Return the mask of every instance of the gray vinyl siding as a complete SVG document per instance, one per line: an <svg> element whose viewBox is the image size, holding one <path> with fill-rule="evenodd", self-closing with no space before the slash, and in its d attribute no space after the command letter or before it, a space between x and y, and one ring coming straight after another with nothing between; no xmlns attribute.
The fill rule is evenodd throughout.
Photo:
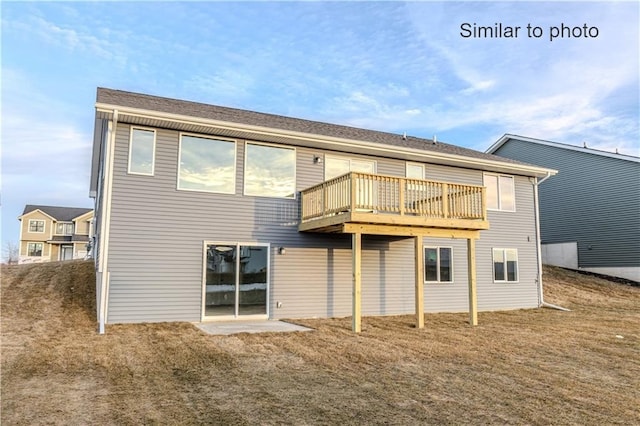
<svg viewBox="0 0 640 426"><path fill-rule="evenodd" d="M516 212L502 211L489 211L488 216L491 229L481 232L481 236L476 245L477 269L477 293L479 310L495 310L538 307L538 291L537 282L538 274L536 234L534 204L534 188L529 178L522 176L515 176ZM492 248L518 249L518 262L519 278L517 282L494 282L492 252Z"/></svg>
<svg viewBox="0 0 640 426"><path fill-rule="evenodd" d="M510 139L496 151L498 155L556 169L560 172L544 182L539 187L542 243L560 243L578 241L578 267L640 267L640 163L631 161L523 141Z"/></svg>
<svg viewBox="0 0 640 426"><path fill-rule="evenodd" d="M236 194L222 194L177 190L177 176L179 132L157 128L155 176L127 175L127 162L130 126L121 122L117 126L109 246L108 270L111 278L109 295L108 322L199 321L201 317L202 295L203 242L269 243L271 247L269 309L271 318L322 317L347 316L351 314L351 240L349 235L301 233L297 230L299 218L299 200L243 196L244 140L237 140L236 179ZM477 245L478 283L478 303L481 310L538 306L535 283L536 267L532 190L527 178L516 177L517 212L490 212L491 230L482 232ZM413 239L365 235L362 244L362 308L364 316L411 313L414 309L414 253ZM425 311L468 311L467 263L466 240L425 238L425 245L452 247L454 256L454 283L425 284ZM324 181L324 164L314 164L313 157L319 155L349 155L296 146L296 186L298 191ZM494 284L492 278L491 247L517 248L520 262L520 283ZM427 164L427 178L482 185L482 171ZM376 157L378 174L405 176L405 161ZM277 247L286 247L286 254L278 254Z"/></svg>

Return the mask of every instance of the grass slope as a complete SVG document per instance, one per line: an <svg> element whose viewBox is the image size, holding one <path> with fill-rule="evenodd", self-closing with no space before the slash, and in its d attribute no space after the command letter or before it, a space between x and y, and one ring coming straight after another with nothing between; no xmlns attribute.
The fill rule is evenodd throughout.
<svg viewBox="0 0 640 426"><path fill-rule="evenodd" d="M72 262L3 267L1 317L2 343L1 424L218 424L223 425L270 424L640 424L640 289L554 268L545 268L545 297L548 302L572 308L571 312L543 309L479 314L479 327L469 327L464 314L426 314L426 329L416 330L411 316L363 318L363 333L357 335L350 332L350 319L296 321L317 330L305 333L207 336L188 323L125 325L108 326L106 335L96 335L93 265L85 261Z"/></svg>

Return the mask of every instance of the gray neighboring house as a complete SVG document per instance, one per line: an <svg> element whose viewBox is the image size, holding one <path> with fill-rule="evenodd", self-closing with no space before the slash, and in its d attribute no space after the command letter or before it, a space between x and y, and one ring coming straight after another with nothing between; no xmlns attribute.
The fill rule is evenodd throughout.
<svg viewBox="0 0 640 426"><path fill-rule="evenodd" d="M556 171L427 139L102 88L97 93L90 196L95 199L95 252L97 287L97 312L101 333L107 324L136 322L240 320L353 316L353 331L361 331L361 315L416 314L416 327L424 326L424 312L469 312L469 323L477 324L477 311L539 307L543 303L535 199L537 180Z"/></svg>
<svg viewBox="0 0 640 426"><path fill-rule="evenodd" d="M539 188L540 200L540 220L543 260L549 264L625 278L640 282L640 158L588 148L509 134L505 134L486 152L508 158L542 165L559 171L558 175L541 184Z"/></svg>

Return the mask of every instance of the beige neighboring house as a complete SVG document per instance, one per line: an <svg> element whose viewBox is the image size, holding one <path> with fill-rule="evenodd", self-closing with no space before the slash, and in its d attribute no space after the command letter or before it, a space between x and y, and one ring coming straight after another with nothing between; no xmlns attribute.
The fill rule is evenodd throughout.
<svg viewBox="0 0 640 426"><path fill-rule="evenodd" d="M89 208L79 208L33 205L26 205L22 215L17 218L21 221L20 232L20 240L19 263L28 263L78 259L84 259L90 255L90 242L93 237L91 223L94 216L93 210Z"/></svg>

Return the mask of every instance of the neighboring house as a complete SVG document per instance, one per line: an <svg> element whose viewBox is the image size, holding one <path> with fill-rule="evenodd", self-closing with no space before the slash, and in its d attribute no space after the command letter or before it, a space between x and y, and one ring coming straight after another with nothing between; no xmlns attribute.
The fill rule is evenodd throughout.
<svg viewBox="0 0 640 426"><path fill-rule="evenodd" d="M512 159L534 163L558 170L558 175L546 181L539 187L540 203L540 221L543 259L545 263L620 277L640 282L640 158L636 157L515 135L505 134L487 152Z"/></svg>
<svg viewBox="0 0 640 426"><path fill-rule="evenodd" d="M88 254L88 247L92 233L91 222L93 218L93 210L89 208L78 208L32 205L26 205L22 215L18 218L20 222L20 236L19 263L43 262L86 258Z"/></svg>
<svg viewBox="0 0 640 426"><path fill-rule="evenodd" d="M534 197L536 180L556 171L431 140L268 114L100 88L97 96L90 196L95 198L97 305L100 330L110 323L353 316L353 330L360 331L360 316L415 313L417 327L423 326L424 312L469 311L471 324L476 324L476 311L538 307L542 303Z"/></svg>

